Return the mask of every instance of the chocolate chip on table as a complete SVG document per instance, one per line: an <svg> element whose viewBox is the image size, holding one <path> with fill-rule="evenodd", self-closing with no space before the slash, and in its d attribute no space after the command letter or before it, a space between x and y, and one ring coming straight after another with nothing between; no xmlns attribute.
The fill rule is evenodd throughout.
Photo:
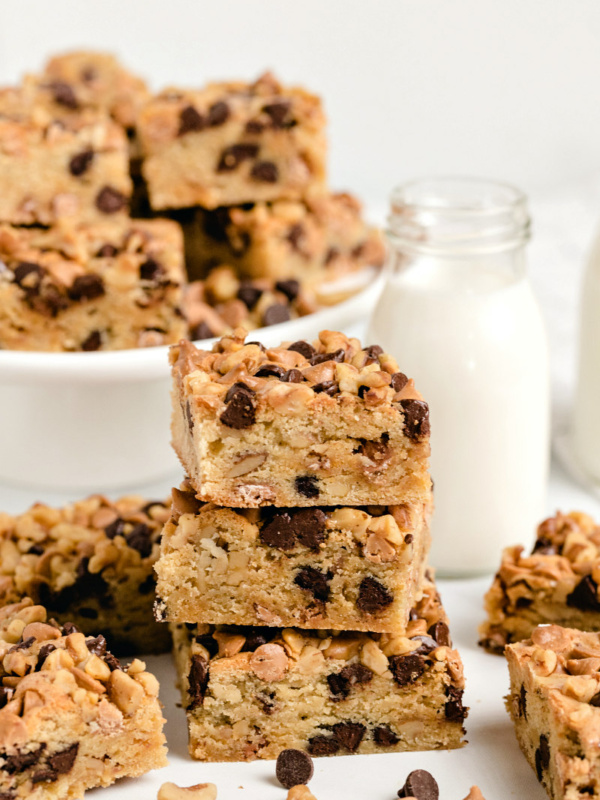
<svg viewBox="0 0 600 800"><path fill-rule="evenodd" d="M139 266L139 271L140 279L143 280L157 282L164 274L164 267L159 262L152 258L149 258Z"/></svg>
<svg viewBox="0 0 600 800"><path fill-rule="evenodd" d="M90 273L77 276L68 290L69 297L75 301L88 300L95 299L104 295L105 291L104 282L101 276L95 273Z"/></svg>
<svg viewBox="0 0 600 800"><path fill-rule="evenodd" d="M297 352L309 361L316 353L315 349L312 345L305 341L299 340L288 346L289 351Z"/></svg>
<svg viewBox="0 0 600 800"><path fill-rule="evenodd" d="M340 745L351 752L356 752L363 738L366 731L365 725L354 722L342 722L336 723L333 727L333 731L335 738Z"/></svg>
<svg viewBox="0 0 600 800"><path fill-rule="evenodd" d="M298 296L300 289L299 281L293 279L287 280L277 281L275 285L276 289L285 295L290 302L294 301Z"/></svg>
<svg viewBox="0 0 600 800"><path fill-rule="evenodd" d="M262 321L264 326L269 326L282 323L290 320L290 312L288 306L282 303L275 303L268 307L263 314Z"/></svg>
<svg viewBox="0 0 600 800"><path fill-rule="evenodd" d="M423 674L426 668L426 662L422 655L411 655L401 656L397 655L389 657L389 666L395 680L400 686L404 686L414 682Z"/></svg>
<svg viewBox="0 0 600 800"><path fill-rule="evenodd" d="M384 726L379 726L373 730L373 738L376 744L380 746L387 747L393 746L399 742L399 738L388 726L382 725Z"/></svg>
<svg viewBox="0 0 600 800"><path fill-rule="evenodd" d="M310 566L304 566L299 570L294 579L294 583L301 588L310 592L316 600L327 602L330 595L330 589L329 582L333 576L330 571L322 572L317 568Z"/></svg>
<svg viewBox="0 0 600 800"><path fill-rule="evenodd" d="M143 559L151 555L153 545L151 537L152 531L150 527L143 523L138 523L133 527L132 531L125 536L126 541L129 547L138 551Z"/></svg>
<svg viewBox="0 0 600 800"><path fill-rule="evenodd" d="M447 624L442 621L438 621L430 626L428 630L428 635L432 637L439 646L451 647L452 645L449 629Z"/></svg>
<svg viewBox="0 0 600 800"><path fill-rule="evenodd" d="M231 388L226 397L227 407L220 416L220 420L225 426L239 430L250 427L255 423L256 417L256 413L253 398L254 392L251 393L246 386L245 389L238 389L230 398Z"/></svg>
<svg viewBox="0 0 600 800"><path fill-rule="evenodd" d="M536 750L535 757L536 772L539 781L542 782L543 778L543 772L548 769L550 761L550 751L548 743L548 737L543 733L540 737L539 746Z"/></svg>
<svg viewBox="0 0 600 800"><path fill-rule="evenodd" d="M56 103L72 110L76 110L80 107L75 93L71 85L63 81L54 81L49 86L53 96L53 98Z"/></svg>
<svg viewBox="0 0 600 800"><path fill-rule="evenodd" d="M98 210L106 214L110 214L118 212L125 208L128 204L127 198L118 190L110 186L106 186L101 189L96 197L95 203Z"/></svg>
<svg viewBox="0 0 600 800"><path fill-rule="evenodd" d="M304 379L301 371L297 369L290 369L284 373L284 375L280 379L281 381L286 382L301 383Z"/></svg>
<svg viewBox="0 0 600 800"><path fill-rule="evenodd" d="M463 705L462 700L463 694L463 690L451 686L447 689L446 694L447 700L445 706L445 716L448 721L463 721L467 715L467 710Z"/></svg>
<svg viewBox="0 0 600 800"><path fill-rule="evenodd" d="M340 746L335 737L331 736L318 735L308 739L308 752L314 756L326 756L333 755L339 751Z"/></svg>
<svg viewBox="0 0 600 800"><path fill-rule="evenodd" d="M206 126L204 117L198 112L194 106L188 105L181 110L179 120L178 137L194 131L202 131Z"/></svg>
<svg viewBox="0 0 600 800"><path fill-rule="evenodd" d="M425 770L419 769L411 772L407 777L404 785L398 792L398 797L401 798L413 797L417 800L438 800L439 796L439 788L437 782L430 773Z"/></svg>
<svg viewBox="0 0 600 800"><path fill-rule="evenodd" d="M404 413L404 431L407 437L414 440L430 435L429 409L427 403L418 400L410 399L403 399L398 402Z"/></svg>
<svg viewBox="0 0 600 800"><path fill-rule="evenodd" d="M72 176L78 177L84 174L90 167L94 157L94 152L91 148L83 151L73 156L69 162L69 170Z"/></svg>
<svg viewBox="0 0 600 800"><path fill-rule="evenodd" d="M408 382L408 378L403 372L398 372L391 375L391 385L395 392L399 392L405 387Z"/></svg>
<svg viewBox="0 0 600 800"><path fill-rule="evenodd" d="M299 476L295 478L295 489L297 493L307 498L312 499L319 497L320 492L318 486L318 478L314 476Z"/></svg>
<svg viewBox="0 0 600 800"><path fill-rule="evenodd" d="M228 104L223 101L218 101L210 106L207 120L208 126L213 127L220 126L226 122L230 115L230 110Z"/></svg>
<svg viewBox="0 0 600 800"><path fill-rule="evenodd" d="M255 144L244 143L242 144L235 144L228 147L223 150L217 167L217 172L231 171L237 168L241 162L257 157L260 148Z"/></svg>
<svg viewBox="0 0 600 800"><path fill-rule="evenodd" d="M252 310L259 300L264 291L254 286L248 281L242 281L237 293L237 297L247 306L249 310Z"/></svg>
<svg viewBox="0 0 600 800"><path fill-rule="evenodd" d="M209 672L207 659L200 655L196 654L192 656L190 671L188 677L190 703L187 710L192 710L203 705L204 697L209 680Z"/></svg>
<svg viewBox="0 0 600 800"><path fill-rule="evenodd" d="M96 330L91 332L81 344L80 346L82 351L88 352L92 352L100 349L102 343L101 334L99 331Z"/></svg>
<svg viewBox="0 0 600 800"><path fill-rule="evenodd" d="M340 363L344 361L345 355L345 349L338 349L337 351L330 353L316 353L310 358L310 362L312 366L327 362L328 361L332 361Z"/></svg>
<svg viewBox="0 0 600 800"><path fill-rule="evenodd" d="M360 582L358 597L356 603L358 609L365 613L374 614L393 603L393 596L381 582L371 576L367 576Z"/></svg>
<svg viewBox="0 0 600 800"><path fill-rule="evenodd" d="M258 161L252 168L250 175L256 181L268 183L276 183L279 177L279 171L277 165L269 161Z"/></svg>
<svg viewBox="0 0 600 800"><path fill-rule="evenodd" d="M267 545L284 551L293 549L296 544L296 538L295 533L291 525L291 516L286 512L276 514L269 523L263 526L260 532L259 537L262 542Z"/></svg>
<svg viewBox="0 0 600 800"><path fill-rule="evenodd" d="M207 323L203 321L197 325L192 327L190 331L190 340L195 341L202 340L212 338L216 335L211 329Z"/></svg>
<svg viewBox="0 0 600 800"><path fill-rule="evenodd" d="M270 377L272 376L281 379L285 374L285 369L278 365L274 364L267 363L262 366L254 375L254 377Z"/></svg>
<svg viewBox="0 0 600 800"><path fill-rule="evenodd" d="M598 586L591 575L587 575L577 584L572 592L567 597L567 605L578 609L582 611L600 611L600 604L597 591Z"/></svg>
<svg viewBox="0 0 600 800"><path fill-rule="evenodd" d="M289 789L297 785L307 784L313 775L314 769L312 760L306 752L295 749L285 749L279 753L276 763L276 776L279 782L284 788Z"/></svg>
<svg viewBox="0 0 600 800"><path fill-rule="evenodd" d="M320 383L319 383L312 386L313 391L318 394L322 393L332 397L338 394L339 390L339 384L335 381L325 381Z"/></svg>

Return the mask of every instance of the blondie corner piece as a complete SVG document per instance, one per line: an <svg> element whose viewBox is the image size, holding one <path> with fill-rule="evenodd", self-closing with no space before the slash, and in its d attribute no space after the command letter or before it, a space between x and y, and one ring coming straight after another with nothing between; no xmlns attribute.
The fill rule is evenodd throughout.
<svg viewBox="0 0 600 800"><path fill-rule="evenodd" d="M598 748L600 725L600 635L551 625L543 625L535 629L530 640L508 645L505 652L510 672L510 694L507 700L507 708L514 722L520 747L552 800L594 800L600 797L600 754Z"/></svg>
<svg viewBox="0 0 600 800"><path fill-rule="evenodd" d="M136 659L125 669L108 650L103 635L87 638L70 623L61 628L53 621L48 621L45 609L26 598L21 603L0 608L0 797L4 800L64 800L81 797L86 789L109 785L119 778L137 776L166 765L165 739L162 733L163 720L158 699L159 685L155 677L146 671L144 663Z"/></svg>
<svg viewBox="0 0 600 800"><path fill-rule="evenodd" d="M275 758L285 748L305 749L313 756L454 748L462 744L466 711L462 703L464 683L462 665L458 652L452 649L446 618L433 583L425 580L423 598L416 607L404 636L380 634L241 627L213 628L207 625L172 625L183 706L187 709L190 753L194 758L211 761L231 761Z"/></svg>
<svg viewBox="0 0 600 800"><path fill-rule="evenodd" d="M114 350L174 343L187 335L187 326L181 310L185 280L181 231L175 222L158 220L125 220L72 227L36 228L19 228L0 224L0 348L17 350L74 351Z"/></svg>
<svg viewBox="0 0 600 800"><path fill-rule="evenodd" d="M336 332L323 331L313 344L301 341L267 349L255 342L245 343L245 331L240 329L216 343L211 352L197 349L186 341L171 349L174 382L172 435L174 447L200 499L231 507L359 505L386 505L429 502L431 483L428 471L430 425L428 407L409 379L399 371L396 362L376 345L363 349L358 341Z"/></svg>
<svg viewBox="0 0 600 800"><path fill-rule="evenodd" d="M530 555L524 555L521 545L504 549L500 568L485 598L485 606L488 617L480 628L481 645L491 652L502 654L507 644L528 638L539 623L550 623L590 631L600 630L600 596L597 589L600 578L600 528L589 515L580 512L558 513L542 522L538 528L536 542Z"/></svg>
<svg viewBox="0 0 600 800"><path fill-rule="evenodd" d="M188 488L184 491L173 489L172 515L163 532L160 557L156 564L159 616L172 622L236 623L244 625L396 632L403 633L420 592L430 543L429 524L432 503L426 505L358 508L233 509L200 503Z"/></svg>
<svg viewBox="0 0 600 800"><path fill-rule="evenodd" d="M254 83L232 82L211 84L200 90L168 89L150 100L142 110L136 123L144 157L143 173L147 183L152 207L156 210L197 206L210 208L283 198L299 199L311 193L322 193L324 189L326 152L325 119L319 98L300 88L283 88L271 74L265 74Z"/></svg>
<svg viewBox="0 0 600 800"><path fill-rule="evenodd" d="M88 635L100 630L106 636L111 649L118 653L136 654L167 651L171 645L167 629L155 622L152 610L155 586L154 564L158 556L162 526L170 513L163 502L150 502L138 496L127 496L113 502L102 496L96 495L58 509L38 503L22 514L15 516L0 513L0 604L14 603L26 596L45 606L50 616L73 623Z"/></svg>

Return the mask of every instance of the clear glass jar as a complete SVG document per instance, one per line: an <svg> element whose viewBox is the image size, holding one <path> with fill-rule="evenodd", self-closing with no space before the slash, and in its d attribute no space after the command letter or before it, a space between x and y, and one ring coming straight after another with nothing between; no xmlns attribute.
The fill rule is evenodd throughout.
<svg viewBox="0 0 600 800"><path fill-rule="evenodd" d="M511 186L478 179L434 179L410 183L396 189L392 196L388 234L390 257L388 280L371 319L368 338L395 356L401 370L411 377L431 409L431 470L435 485L431 561L441 575L455 576L483 573L497 569L503 546L530 542L544 511L549 457L549 378L547 340L540 312L526 275L525 246L529 236L530 223L525 195Z"/></svg>

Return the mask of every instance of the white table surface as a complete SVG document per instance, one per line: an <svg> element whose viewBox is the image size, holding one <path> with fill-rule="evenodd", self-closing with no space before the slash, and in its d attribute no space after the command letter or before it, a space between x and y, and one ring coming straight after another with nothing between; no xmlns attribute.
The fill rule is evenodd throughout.
<svg viewBox="0 0 600 800"><path fill-rule="evenodd" d="M463 800L472 784L478 784L487 800L542 800L546 796L519 750L502 698L509 688L505 659L484 653L477 645L477 627L483 618L482 599L492 576L481 578L438 582L451 623L451 633L464 661L466 680L465 702L471 709L466 723L468 744L460 750L315 759L315 775L309 786L318 800L392 800L410 770L421 768L432 771L440 786L440 800ZM548 323L552 354L555 425L562 431L567 424L573 385L577 322L576 310L584 256L600 211L600 183L568 188L561 195L533 202L535 227L538 232L531 249L531 275ZM194 762L187 756L187 732L184 712L176 706L180 699L174 685L174 671L169 655L147 658L148 666L160 679L169 749L169 766L137 780L125 780L107 789L95 790L88 795L96 800L154 800L158 787L167 780L185 786L202 782L216 782L220 800L284 800L286 793L274 778L274 761L245 764L207 764ZM549 482L547 511L582 509L600 518L600 496L566 472L555 457ZM0 510L19 512L36 500L58 504L75 498L51 492L0 486ZM151 497L164 497L181 476L177 476L153 486L130 487Z"/></svg>

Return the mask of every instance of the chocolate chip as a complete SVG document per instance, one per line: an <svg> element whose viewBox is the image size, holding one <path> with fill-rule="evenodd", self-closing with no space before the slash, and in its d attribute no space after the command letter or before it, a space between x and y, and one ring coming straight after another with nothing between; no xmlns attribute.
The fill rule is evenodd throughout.
<svg viewBox="0 0 600 800"><path fill-rule="evenodd" d="M373 345L364 349L366 357L365 362L365 366L374 363L378 363L378 356L383 353L383 349L378 345Z"/></svg>
<svg viewBox="0 0 600 800"><path fill-rule="evenodd" d="M344 361L345 355L345 350L339 348L337 351L330 353L316 353L310 358L310 362L312 366L327 362L328 361L332 361L340 363Z"/></svg>
<svg viewBox="0 0 600 800"><path fill-rule="evenodd" d="M55 645L51 643L46 643L40 647L38 654L38 658L36 667L36 671L39 671L49 654L56 649Z"/></svg>
<svg viewBox="0 0 600 800"><path fill-rule="evenodd" d="M218 652L218 643L211 634L203 634L195 637L195 641L203 646L208 652L210 657L213 658ZM195 623L191 625L186 624L188 628L195 628L196 624Z"/></svg>
<svg viewBox="0 0 600 800"><path fill-rule="evenodd" d="M230 110L228 104L223 101L219 101L210 106L208 114L208 126L213 127L220 126L226 122L230 115Z"/></svg>
<svg viewBox="0 0 600 800"><path fill-rule="evenodd" d="M278 633L277 629L264 627L252 627L248 626L243 628L243 635L247 638L241 652L253 652L259 647L271 641Z"/></svg>
<svg viewBox="0 0 600 800"><path fill-rule="evenodd" d="M192 341L204 340L205 339L213 338L215 334L206 322L200 322L199 324L191 328L190 333L190 337Z"/></svg>
<svg viewBox="0 0 600 800"><path fill-rule="evenodd" d="M289 307L282 303L275 303L268 307L263 314L262 321L264 326L269 326L289 321L290 317Z"/></svg>
<svg viewBox="0 0 600 800"><path fill-rule="evenodd" d="M237 297L247 306L249 310L252 310L259 300L264 291L252 285L251 282L242 281L237 293Z"/></svg>
<svg viewBox="0 0 600 800"><path fill-rule="evenodd" d="M220 421L226 426L238 430L250 427L255 423L256 415L253 397L255 393L242 383L236 383L231 387L226 396L225 400L227 407L220 416Z"/></svg>
<svg viewBox="0 0 600 800"><path fill-rule="evenodd" d="M300 340L288 346L289 351L297 352L305 358L310 361L316 352L314 347L306 341Z"/></svg>
<svg viewBox="0 0 600 800"><path fill-rule="evenodd" d="M53 98L56 103L72 110L77 110L79 107L79 103L71 85L63 81L53 81L49 87L53 96Z"/></svg>
<svg viewBox="0 0 600 800"><path fill-rule="evenodd" d="M434 639L438 646L452 647L452 643L448 626L445 622L439 621L430 626L427 633Z"/></svg>
<svg viewBox="0 0 600 800"><path fill-rule="evenodd" d="M319 383L312 386L313 391L318 394L323 393L333 397L338 394L339 390L339 384L335 381L325 381L320 383Z"/></svg>
<svg viewBox="0 0 600 800"><path fill-rule="evenodd" d="M104 662L110 667L111 672L122 668L119 661L111 652L107 652L103 658Z"/></svg>
<svg viewBox="0 0 600 800"><path fill-rule="evenodd" d="M255 377L269 377L273 376L281 380L281 379L285 374L285 370L281 367L277 365L266 363L255 373Z"/></svg>
<svg viewBox="0 0 600 800"><path fill-rule="evenodd" d="M358 598L356 604L359 610L365 613L374 614L391 604L393 601L393 596L381 582L371 576L367 576L360 582Z"/></svg>
<svg viewBox="0 0 600 800"><path fill-rule="evenodd" d="M438 800L439 796L439 788L437 782L430 773L425 770L419 769L410 773L407 777L404 786L398 792L398 797L402 798L413 797L417 800Z"/></svg>
<svg viewBox="0 0 600 800"><path fill-rule="evenodd" d="M263 132L266 126L266 124L259 120L249 120L246 124L245 131L250 134L259 134Z"/></svg>
<svg viewBox="0 0 600 800"><path fill-rule="evenodd" d="M548 743L548 737L543 733L540 737L539 746L536 750L535 755L535 761L537 776L539 781L542 782L543 778L543 772L548 769L550 761L550 751Z"/></svg>
<svg viewBox="0 0 600 800"><path fill-rule="evenodd" d="M139 523L134 526L131 532L124 536L129 547L138 551L143 559L149 557L152 551L152 541L151 539L152 531L150 527L143 523Z"/></svg>
<svg viewBox="0 0 600 800"><path fill-rule="evenodd" d="M430 435L429 409L426 403L418 400L410 399L405 399L398 401L404 412L404 431L408 438L415 440Z"/></svg>
<svg viewBox="0 0 600 800"><path fill-rule="evenodd" d="M69 164L69 170L72 175L76 177L83 175L90 167L94 157L94 151L91 149L87 149L71 157Z"/></svg>
<svg viewBox="0 0 600 800"><path fill-rule="evenodd" d="M157 282L161 279L165 272L163 266L153 258L149 258L139 266L139 271L140 279L143 280Z"/></svg>
<svg viewBox="0 0 600 800"><path fill-rule="evenodd" d="M526 690L524 685L522 683L520 690L518 698L518 703L519 713L527 722L527 695ZM600 705L600 693L596 694L590 702L593 705ZM598 702L594 704L594 700L597 696Z"/></svg>
<svg viewBox="0 0 600 800"><path fill-rule="evenodd" d="M361 443L356 452L360 453L367 458L377 464L386 460L390 457L389 436L384 433L379 441L361 440Z"/></svg>
<svg viewBox="0 0 600 800"><path fill-rule="evenodd" d="M89 65L82 69L80 73L80 77L83 82L89 83L95 80L98 76L97 70L93 66Z"/></svg>
<svg viewBox="0 0 600 800"><path fill-rule="evenodd" d="M68 291L69 297L75 301L88 300L95 299L104 295L105 291L104 282L101 276L95 273L89 273L76 277Z"/></svg>
<svg viewBox="0 0 600 800"><path fill-rule="evenodd" d="M128 204L127 198L118 190L109 186L105 186L100 191L96 197L95 203L97 208L103 213L110 214L118 212L125 208Z"/></svg>
<svg viewBox="0 0 600 800"><path fill-rule="evenodd" d="M347 698L350 692L348 681L343 678L340 673L333 673L327 676L327 681L333 702L338 702Z"/></svg>
<svg viewBox="0 0 600 800"><path fill-rule="evenodd" d="M515 605L517 609L521 609L528 608L533 604L533 598L520 597L516 599Z"/></svg>
<svg viewBox="0 0 600 800"><path fill-rule="evenodd" d="M180 113L179 122L178 137L194 131L202 131L205 127L205 121L203 116L198 112L194 106L190 105L183 108Z"/></svg>
<svg viewBox="0 0 600 800"><path fill-rule="evenodd" d="M411 642L420 642L419 647L415 650L411 652L416 655L427 655L437 648L438 646L437 642L429 636L420 635L411 637Z"/></svg>
<svg viewBox="0 0 600 800"><path fill-rule="evenodd" d="M600 603L598 599L597 590L598 586L591 576L587 574L567 597L567 605L578 609L582 611L600 611Z"/></svg>
<svg viewBox="0 0 600 800"><path fill-rule="evenodd" d="M330 247L327 252L323 263L327 266L335 259L340 255L340 250L336 247Z"/></svg>
<svg viewBox="0 0 600 800"><path fill-rule="evenodd" d="M291 516L286 512L281 513L277 513L269 523L263 526L260 532L259 537L262 542L267 545L284 551L292 549L296 543L296 538L295 533L291 525Z"/></svg>
<svg viewBox="0 0 600 800"><path fill-rule="evenodd" d="M42 555L45 551L45 549L43 545L33 544L27 551L28 554L38 555Z"/></svg>
<svg viewBox="0 0 600 800"><path fill-rule="evenodd" d="M463 721L467 715L467 710L462 704L463 691L454 687L449 686L446 693L447 699L445 706L445 716L448 721Z"/></svg>
<svg viewBox="0 0 600 800"><path fill-rule="evenodd" d="M275 696L275 692L273 692L268 695L262 694L262 693L255 695L255 699L261 706L263 711L266 715L271 716L274 712L276 707L276 703L274 701Z"/></svg>
<svg viewBox="0 0 600 800"><path fill-rule="evenodd" d="M36 640L33 636L19 642L8 649L7 653L13 653L22 650L27 650Z"/></svg>
<svg viewBox="0 0 600 800"><path fill-rule="evenodd" d="M345 699L349 694L352 687L357 684L369 683L373 677L373 672L367 667L359 663L355 663L347 666L339 673L327 675L327 681L335 702Z"/></svg>
<svg viewBox="0 0 600 800"><path fill-rule="evenodd" d="M300 285L299 281L293 279L287 280L277 281L275 285L276 289L284 294L290 302L293 302L298 296L300 289Z"/></svg>
<svg viewBox="0 0 600 800"><path fill-rule="evenodd" d="M329 582L333 576L330 571L322 572L317 568L310 566L304 566L299 570L294 579L294 583L301 588L310 592L316 600L325 602L329 599L330 593L330 589Z"/></svg>
<svg viewBox="0 0 600 800"><path fill-rule="evenodd" d="M77 742L68 747L48 757L48 764L56 775L66 774L72 769L78 753L79 743Z"/></svg>
<svg viewBox="0 0 600 800"><path fill-rule="evenodd" d="M37 292L43 278L47 271L38 264L30 262L20 262L14 270L14 279L17 284L28 293L33 292Z"/></svg>
<svg viewBox="0 0 600 800"><path fill-rule="evenodd" d="M80 632L80 629L75 625L69 621L62 626L62 632L63 636L67 636L71 634Z"/></svg>
<svg viewBox="0 0 600 800"><path fill-rule="evenodd" d="M93 654L99 657L103 657L105 655L107 648L107 644L106 640L104 636L100 634L96 637L86 639L86 645L88 650Z"/></svg>
<svg viewBox="0 0 600 800"><path fill-rule="evenodd" d="M548 555L554 555L558 554L558 550L551 540L544 537L539 537L536 541L531 554Z"/></svg>
<svg viewBox="0 0 600 800"><path fill-rule="evenodd" d="M259 150L258 145L245 143L232 145L223 150L217 167L217 172L222 172L235 170L243 161L257 157Z"/></svg>
<svg viewBox="0 0 600 800"><path fill-rule="evenodd" d="M424 672L426 668L426 663L424 657L417 655L411 655L401 656L397 655L389 657L389 666L394 678L399 685L402 686L415 682Z"/></svg>
<svg viewBox="0 0 600 800"><path fill-rule="evenodd" d="M81 344L80 347L82 351L91 352L99 350L102 344L101 333L96 330L91 332Z"/></svg>
<svg viewBox="0 0 600 800"><path fill-rule="evenodd" d="M307 784L312 777L314 770L312 760L308 754L302 751L294 749L285 749L279 753L276 763L276 776L280 784L286 789L290 789L294 786Z"/></svg>
<svg viewBox="0 0 600 800"><path fill-rule="evenodd" d="M399 392L405 387L408 382L408 378L403 372L398 372L391 375L391 385L395 392Z"/></svg>
<svg viewBox="0 0 600 800"><path fill-rule="evenodd" d="M342 722L334 725L332 730L336 739L340 746L352 752L356 752L366 732L366 726L360 723L350 722Z"/></svg>
<svg viewBox="0 0 600 800"><path fill-rule="evenodd" d="M276 183L279 176L279 171L277 165L269 161L258 161L252 168L250 174L251 178L259 182L272 183Z"/></svg>
<svg viewBox="0 0 600 800"><path fill-rule="evenodd" d="M593 696L589 702L592 706L596 707L600 707L600 691ZM521 688L521 692L524 696L525 691L524 686L522 686Z"/></svg>
<svg viewBox="0 0 600 800"><path fill-rule="evenodd" d="M282 100L267 104L262 107L262 112L266 113L270 118L272 127L277 128L284 128L291 127L294 122L289 116L291 105L290 101Z"/></svg>
<svg viewBox="0 0 600 800"><path fill-rule="evenodd" d="M384 726L379 726L373 730L373 739L378 746L389 747L396 744L400 741L398 736L387 726L383 725Z"/></svg>
<svg viewBox="0 0 600 800"><path fill-rule="evenodd" d="M118 248L111 244L107 243L100 248L96 254L96 257L103 258L110 258L115 257L118 253Z"/></svg>
<svg viewBox="0 0 600 800"><path fill-rule="evenodd" d="M118 518L104 528L106 536L110 539L114 539L118 535L124 535L125 529L125 522L122 518Z"/></svg>
<svg viewBox="0 0 600 800"><path fill-rule="evenodd" d="M297 252L301 252L301 241L305 234L304 226L300 223L296 223L290 227L288 234L286 237L287 241L289 241L291 245L293 250Z"/></svg>
<svg viewBox="0 0 600 800"><path fill-rule="evenodd" d="M4 763L1 769L11 775L22 772L38 763L46 747L46 743L41 743L36 750L26 753L18 751L9 755L3 752Z"/></svg>
<svg viewBox="0 0 600 800"><path fill-rule="evenodd" d="M290 369L284 373L284 375L280 379L281 381L286 382L301 383L304 379L301 371L297 369Z"/></svg>
<svg viewBox="0 0 600 800"><path fill-rule="evenodd" d="M188 709L191 710L203 705L204 698L209 680L209 676L208 661L202 656L197 654L192 656L190 671L188 677L190 701Z"/></svg>
<svg viewBox="0 0 600 800"><path fill-rule="evenodd" d="M320 735L308 739L308 752L314 756L328 756L333 755L338 752L340 746L336 738Z"/></svg>
<svg viewBox="0 0 600 800"><path fill-rule="evenodd" d="M304 508L294 512L291 518L291 527L299 543L308 548L318 551L319 545L325 541L326 537L326 528L327 516L321 509L315 508Z"/></svg>
<svg viewBox="0 0 600 800"><path fill-rule="evenodd" d="M314 499L319 497L320 491L318 487L318 478L314 476L300 476L295 478L295 489L297 493L307 498Z"/></svg>

